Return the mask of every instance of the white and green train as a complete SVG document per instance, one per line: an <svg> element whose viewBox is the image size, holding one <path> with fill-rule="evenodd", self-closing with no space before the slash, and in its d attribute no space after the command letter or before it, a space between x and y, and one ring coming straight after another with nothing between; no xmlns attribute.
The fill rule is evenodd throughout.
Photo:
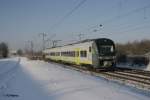
<svg viewBox="0 0 150 100"><path fill-rule="evenodd" d="M45 49L43 52L45 59L50 60L59 61L73 64L82 65L89 65L93 67L94 68L106 68L110 67L115 66L115 45L113 41L109 39L105 38L100 38L98 39L89 39L75 43L70 44L62 46L51 48Z"/></svg>

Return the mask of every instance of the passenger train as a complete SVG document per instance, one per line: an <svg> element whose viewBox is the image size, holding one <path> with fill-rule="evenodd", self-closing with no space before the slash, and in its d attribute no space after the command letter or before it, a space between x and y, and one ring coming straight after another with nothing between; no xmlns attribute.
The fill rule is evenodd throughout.
<svg viewBox="0 0 150 100"><path fill-rule="evenodd" d="M115 57L116 59L115 50L115 46L114 42L110 39L104 38L99 38L97 39L88 39L74 43L65 45L63 46L48 48L43 51L43 52L45 59L50 60L59 61L72 64L83 65L88 65L93 67L94 68L109 68L115 66Z"/></svg>

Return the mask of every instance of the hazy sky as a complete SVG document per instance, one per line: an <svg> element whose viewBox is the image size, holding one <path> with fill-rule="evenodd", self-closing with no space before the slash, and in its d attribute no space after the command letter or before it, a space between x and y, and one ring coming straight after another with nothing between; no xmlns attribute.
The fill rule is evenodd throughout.
<svg viewBox="0 0 150 100"><path fill-rule="evenodd" d="M34 41L34 49L38 49L41 48L41 42L42 38L38 34L43 32L47 33L47 39L55 34L57 35L51 39L58 39L63 41L60 43L67 43L79 40L78 34L84 34L81 39L92 38L98 38L105 37L113 39L115 42L119 42L123 43L129 41L145 39L150 39L150 0L86 0L78 9L72 10L74 11L62 21L63 18L83 0L0 0L0 42L2 41L7 42L12 49L16 49L20 48L29 47L29 43L27 41ZM102 24L102 27L98 26Z"/></svg>

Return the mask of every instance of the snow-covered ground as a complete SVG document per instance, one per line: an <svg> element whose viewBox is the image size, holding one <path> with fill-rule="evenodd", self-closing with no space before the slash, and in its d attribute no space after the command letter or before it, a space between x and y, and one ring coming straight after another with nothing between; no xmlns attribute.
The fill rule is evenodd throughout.
<svg viewBox="0 0 150 100"><path fill-rule="evenodd" d="M21 58L21 60L17 59L19 58L16 58L12 59L0 60L0 100L149 100L150 96L147 95L150 94L146 92L142 92L122 85L116 84L110 81L106 80L102 78L91 76L87 74L76 71L70 69L66 69L59 65L49 63L41 61L32 61L28 60L25 58Z"/></svg>

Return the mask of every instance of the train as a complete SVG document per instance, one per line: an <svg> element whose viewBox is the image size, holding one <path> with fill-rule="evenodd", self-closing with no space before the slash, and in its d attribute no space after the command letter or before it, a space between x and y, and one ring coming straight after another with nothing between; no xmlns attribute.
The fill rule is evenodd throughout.
<svg viewBox="0 0 150 100"><path fill-rule="evenodd" d="M116 55L115 44L113 40L106 38L100 38L96 39L88 39L65 45L61 46L54 47L48 48L44 50L43 51L44 59L49 60L57 61L66 63L80 65L84 65L89 67L89 66L93 68L110 68L115 66L116 64L116 59L115 61Z"/></svg>

